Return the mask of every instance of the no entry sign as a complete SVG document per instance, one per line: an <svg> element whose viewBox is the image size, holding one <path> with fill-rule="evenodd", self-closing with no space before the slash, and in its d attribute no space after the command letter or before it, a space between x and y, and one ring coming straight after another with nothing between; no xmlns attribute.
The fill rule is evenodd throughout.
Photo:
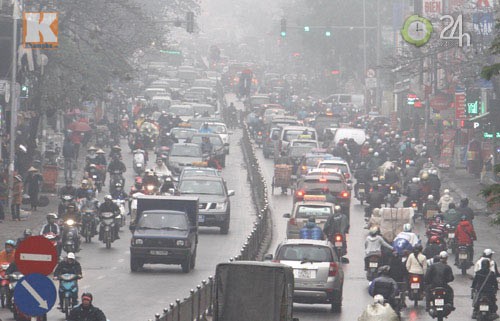
<svg viewBox="0 0 500 321"><path fill-rule="evenodd" d="M18 245L15 256L15 262L18 270L25 275L28 275L33 273L37 273L45 275L49 275L54 269L58 260L56 248L50 241L43 236L33 236L27 238Z"/></svg>

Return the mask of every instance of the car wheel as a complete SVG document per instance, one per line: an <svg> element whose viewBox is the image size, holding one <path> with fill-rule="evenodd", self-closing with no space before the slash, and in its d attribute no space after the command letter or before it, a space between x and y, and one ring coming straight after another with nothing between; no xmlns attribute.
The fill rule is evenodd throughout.
<svg viewBox="0 0 500 321"><path fill-rule="evenodd" d="M131 258L130 261L130 267L132 272L137 272L143 266L143 262L142 262L137 259Z"/></svg>
<svg viewBox="0 0 500 321"><path fill-rule="evenodd" d="M194 269L196 264L196 250L192 255L191 257L190 266L191 269Z"/></svg>
<svg viewBox="0 0 500 321"><path fill-rule="evenodd" d="M229 230L230 223L230 219L228 218L223 224L220 228L220 234L227 235Z"/></svg>
<svg viewBox="0 0 500 321"><path fill-rule="evenodd" d="M184 273L188 273L190 272L191 264L191 256L188 256L184 262L182 264L181 262L182 272Z"/></svg>
<svg viewBox="0 0 500 321"><path fill-rule="evenodd" d="M334 313L340 313L342 308L342 288L338 291L334 291L332 299L331 308L331 312Z"/></svg>

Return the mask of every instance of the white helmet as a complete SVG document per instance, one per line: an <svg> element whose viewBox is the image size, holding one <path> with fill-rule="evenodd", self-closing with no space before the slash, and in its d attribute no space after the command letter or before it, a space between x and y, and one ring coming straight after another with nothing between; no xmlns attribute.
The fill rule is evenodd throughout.
<svg viewBox="0 0 500 321"><path fill-rule="evenodd" d="M412 227L410 223L406 223L405 225L404 223L403 230L405 232L410 232L412 231Z"/></svg>
<svg viewBox="0 0 500 321"><path fill-rule="evenodd" d="M433 195L428 195L428 200L431 201L434 199Z"/></svg>
<svg viewBox="0 0 500 321"><path fill-rule="evenodd" d="M377 153L376 151L374 154L374 157L378 157L379 155L378 151Z"/></svg>
<svg viewBox="0 0 500 321"><path fill-rule="evenodd" d="M417 183L418 182L418 178L417 177L413 177L412 180L413 183Z"/></svg>
<svg viewBox="0 0 500 321"><path fill-rule="evenodd" d="M445 189L444 192L444 194L449 194L450 193L449 189Z"/></svg>

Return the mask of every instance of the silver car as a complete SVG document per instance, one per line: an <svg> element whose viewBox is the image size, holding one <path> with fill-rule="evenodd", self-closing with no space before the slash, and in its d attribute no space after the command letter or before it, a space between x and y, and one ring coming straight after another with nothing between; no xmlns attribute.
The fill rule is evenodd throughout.
<svg viewBox="0 0 500 321"><path fill-rule="evenodd" d="M342 265L335 253L333 246L329 241L302 239L290 239L281 243L276 250L274 260L281 263L291 266L294 270L295 285L293 298L293 302L310 304L317 303L331 304L331 312L341 312L344 276ZM272 255L267 255L266 259L272 259Z"/></svg>

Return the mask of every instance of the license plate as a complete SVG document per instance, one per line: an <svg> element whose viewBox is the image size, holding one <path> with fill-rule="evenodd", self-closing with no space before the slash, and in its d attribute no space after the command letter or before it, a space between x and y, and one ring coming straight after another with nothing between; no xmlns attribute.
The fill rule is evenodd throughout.
<svg viewBox="0 0 500 321"><path fill-rule="evenodd" d="M294 276L297 278L308 279L315 278L316 276L316 272L315 270L299 269L294 269Z"/></svg>
<svg viewBox="0 0 500 321"><path fill-rule="evenodd" d="M378 177L373 177L373 181L375 182L379 180Z"/></svg>
<svg viewBox="0 0 500 321"><path fill-rule="evenodd" d="M468 255L465 253L459 253L459 259L464 259L464 260L468 258Z"/></svg>
<svg viewBox="0 0 500 321"><path fill-rule="evenodd" d="M455 237L455 233L448 233L448 237L449 239L453 239Z"/></svg>
<svg viewBox="0 0 500 321"><path fill-rule="evenodd" d="M444 299L435 299L434 301L434 305L437 306L444 306Z"/></svg>
<svg viewBox="0 0 500 321"><path fill-rule="evenodd" d="M205 216L203 215L199 215L198 218L198 222L202 223L205 222Z"/></svg>
<svg viewBox="0 0 500 321"><path fill-rule="evenodd" d="M397 191L395 190L391 190L391 192L389 193L393 194L397 194Z"/></svg>
<svg viewBox="0 0 500 321"><path fill-rule="evenodd" d="M335 247L342 247L343 243L342 245L342 242L335 242Z"/></svg>
<svg viewBox="0 0 500 321"><path fill-rule="evenodd" d="M358 191L358 193L365 193L365 189L364 188L360 188Z"/></svg>
<svg viewBox="0 0 500 321"><path fill-rule="evenodd" d="M377 268L378 266L378 262L370 262L369 265L370 268Z"/></svg>
<svg viewBox="0 0 500 321"><path fill-rule="evenodd" d="M152 250L151 249L150 254L155 255L161 255L165 256L169 254L169 252L167 251Z"/></svg>
<svg viewBox="0 0 500 321"><path fill-rule="evenodd" d="M489 310L489 305L480 305L479 310L482 312L488 312Z"/></svg>
<svg viewBox="0 0 500 321"><path fill-rule="evenodd" d="M411 283L411 289L420 289L420 283Z"/></svg>

